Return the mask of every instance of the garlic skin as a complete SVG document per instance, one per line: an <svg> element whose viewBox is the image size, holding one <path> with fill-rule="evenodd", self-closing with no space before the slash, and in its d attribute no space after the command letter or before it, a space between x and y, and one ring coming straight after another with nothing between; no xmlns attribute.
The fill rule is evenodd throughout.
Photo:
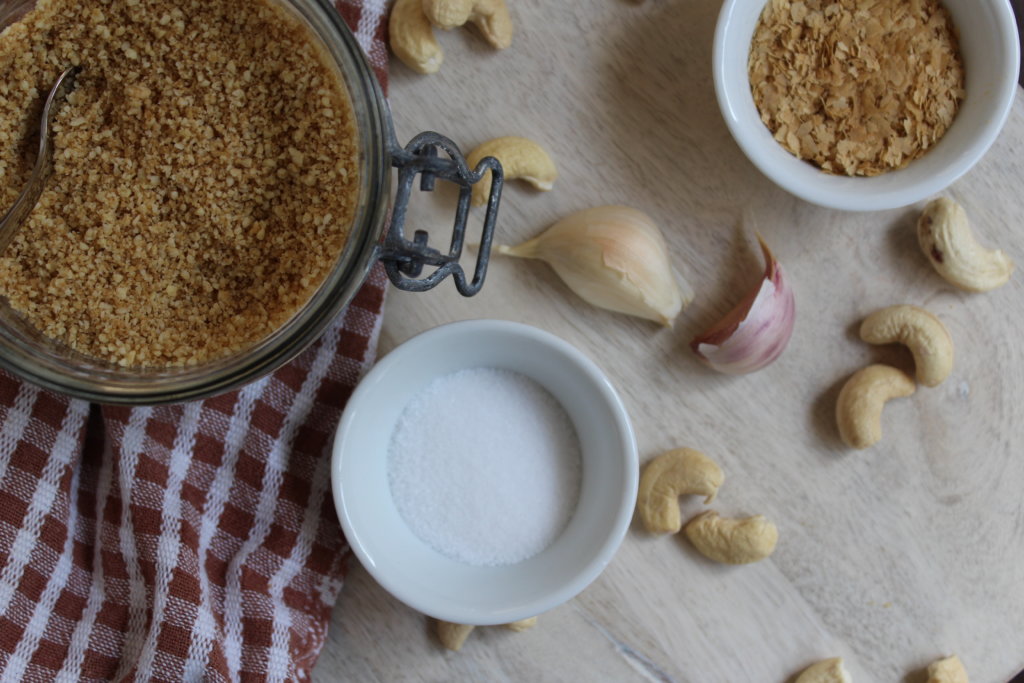
<svg viewBox="0 0 1024 683"><path fill-rule="evenodd" d="M740 303L718 322L691 342L692 350L712 368L728 374L743 374L761 369L776 359L785 349L791 337L795 319L795 298L781 267L759 234L758 239L766 262L764 278L760 284L749 291Z"/></svg>
<svg viewBox="0 0 1024 683"><path fill-rule="evenodd" d="M678 314L694 297L692 289L672 268L663 236L651 218L641 211L623 206L601 206L573 213L558 221L537 237L516 246L496 246L498 253L516 257L540 259L549 264L569 288L589 303L602 308L651 320L670 326Z"/></svg>

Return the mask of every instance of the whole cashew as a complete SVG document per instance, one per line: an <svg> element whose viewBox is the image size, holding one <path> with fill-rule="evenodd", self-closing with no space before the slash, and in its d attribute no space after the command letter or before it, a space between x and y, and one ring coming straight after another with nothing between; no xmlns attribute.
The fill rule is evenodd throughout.
<svg viewBox="0 0 1024 683"><path fill-rule="evenodd" d="M544 149L537 143L526 138L513 136L506 136L493 139L483 143L470 152L466 159L471 170L485 157L492 156L498 159L502 166L505 180L520 178L526 181L538 190L547 191L551 189L557 176L557 170L553 161ZM481 180L473 186L472 206L481 206L487 202L491 187L491 174L489 169Z"/></svg>
<svg viewBox="0 0 1024 683"><path fill-rule="evenodd" d="M851 678L849 674L843 666L842 658L831 658L814 663L802 672L793 683L851 683Z"/></svg>
<svg viewBox="0 0 1024 683"><path fill-rule="evenodd" d="M391 49L402 62L419 73L428 74L438 72L443 59L443 51L433 34L433 29L423 10L422 0L396 0L389 17L389 32Z"/></svg>
<svg viewBox="0 0 1024 683"><path fill-rule="evenodd" d="M950 374L953 364L953 343L948 331L939 319L928 311L912 305L895 305L874 312L864 320L860 328L861 340L873 344L902 343L910 349L914 357L917 380L923 385L931 387L937 386Z"/></svg>
<svg viewBox="0 0 1024 683"><path fill-rule="evenodd" d="M928 666L927 671L928 676L927 683L969 683L968 676L965 668L962 663L956 655L953 655L934 662Z"/></svg>
<svg viewBox="0 0 1024 683"><path fill-rule="evenodd" d="M448 650L459 651L475 627L471 625L460 624L437 620L437 635L442 645ZM521 632L529 629L536 625L538 621L537 616L528 618L504 624L505 627L516 632Z"/></svg>
<svg viewBox="0 0 1024 683"><path fill-rule="evenodd" d="M472 23L478 28L489 43L496 48L501 49L507 48L511 43L513 34L513 25L505 0L422 0L422 5L427 18L436 26L446 30Z"/></svg>
<svg viewBox="0 0 1024 683"><path fill-rule="evenodd" d="M700 553L715 561L730 564L745 564L759 561L772 554L778 539L778 531L776 526L761 515L740 519L721 518L716 511L706 511L691 519L684 528L684 532L690 541Z"/></svg>
<svg viewBox="0 0 1024 683"><path fill-rule="evenodd" d="M1014 266L1013 262L1003 251L982 247L974 238L964 209L957 203L947 198L939 198L929 203L925 208L918 222L918 237L920 246L937 272L950 283L964 290L975 292L984 292L998 287L1008 282Z"/></svg>
<svg viewBox="0 0 1024 683"><path fill-rule="evenodd" d="M682 525L678 500L680 495L700 495L706 497L705 503L711 503L724 479L724 474L716 463L699 451L687 448L681 448L661 454L646 465L640 480L638 498L638 511L647 530L652 533L677 533Z"/></svg>
<svg viewBox="0 0 1024 683"><path fill-rule="evenodd" d="M892 398L903 397L913 394L916 388L914 380L905 373L890 366L875 364L864 368L852 375L842 388L838 398L836 412L838 426L841 438L848 446L858 449L864 449L878 442L881 437L881 417L884 404Z"/></svg>

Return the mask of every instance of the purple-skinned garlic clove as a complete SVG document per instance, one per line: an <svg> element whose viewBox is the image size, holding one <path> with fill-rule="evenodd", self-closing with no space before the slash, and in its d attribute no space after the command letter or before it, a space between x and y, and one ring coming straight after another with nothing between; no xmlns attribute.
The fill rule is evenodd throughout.
<svg viewBox="0 0 1024 683"><path fill-rule="evenodd" d="M781 355L790 340L795 320L795 298L783 270L762 238L758 236L766 264L763 280L748 292L738 304L718 322L692 340L691 349L711 367L726 374L745 374L765 367Z"/></svg>

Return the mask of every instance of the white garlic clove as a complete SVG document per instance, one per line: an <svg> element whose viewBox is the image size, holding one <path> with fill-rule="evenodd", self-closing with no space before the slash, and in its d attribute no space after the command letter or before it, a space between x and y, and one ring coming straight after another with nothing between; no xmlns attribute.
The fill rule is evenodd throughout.
<svg viewBox="0 0 1024 683"><path fill-rule="evenodd" d="M623 206L602 206L573 213L557 222L536 238L513 247L496 246L498 253L518 257L539 259L548 263L568 286L587 302L599 307L652 320L670 326L678 314L693 298L692 287L672 268L663 236L651 218L641 211Z"/></svg>
<svg viewBox="0 0 1024 683"><path fill-rule="evenodd" d="M781 266L775 259L765 242L758 236L766 263L764 276L760 284L750 290L740 303L718 322L691 342L691 348L702 360L715 369L728 374L744 374L763 368L780 356L790 340L795 320L795 299Z"/></svg>

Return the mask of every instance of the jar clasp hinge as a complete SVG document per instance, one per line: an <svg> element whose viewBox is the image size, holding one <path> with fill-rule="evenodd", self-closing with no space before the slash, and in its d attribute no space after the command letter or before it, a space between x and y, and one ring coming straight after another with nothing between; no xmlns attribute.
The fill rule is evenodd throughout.
<svg viewBox="0 0 1024 683"><path fill-rule="evenodd" d="M427 291L451 274L459 292L464 296L473 296L481 289L486 273L503 182L503 172L500 162L492 157L483 158L474 170L469 169L466 160L451 140L435 132L419 133L404 149L394 144L392 151L392 165L398 169L398 184L390 224L385 237L381 257L388 275L395 287L408 291ZM451 242L447 254L428 245L428 231L416 229L411 240L405 237L406 212L416 174L420 174L420 191L432 191L437 177L460 186ZM464 246L473 185L489 170L492 179L472 281L468 279L465 271L459 262ZM437 270L425 277L420 277L425 266L434 266ZM447 154L447 158L438 155L439 149Z"/></svg>

